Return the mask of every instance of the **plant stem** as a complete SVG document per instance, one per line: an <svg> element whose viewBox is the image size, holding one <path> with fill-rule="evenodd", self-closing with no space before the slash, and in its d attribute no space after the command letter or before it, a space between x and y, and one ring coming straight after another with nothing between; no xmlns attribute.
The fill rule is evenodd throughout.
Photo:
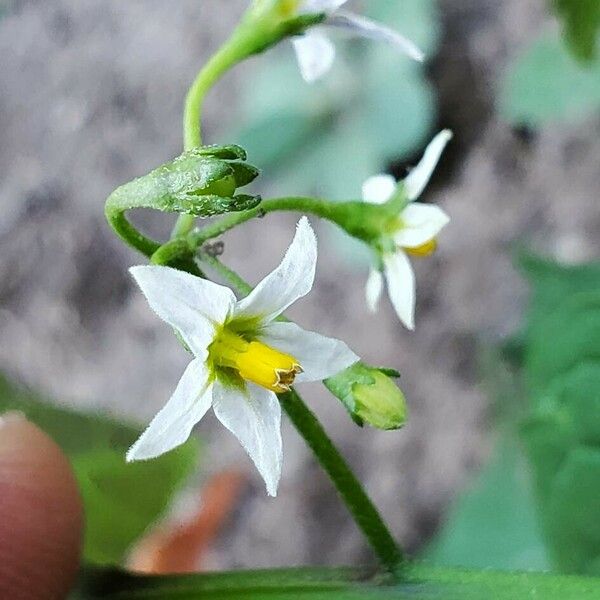
<svg viewBox="0 0 600 600"><path fill-rule="evenodd" d="M300 434L304 439L333 483L356 523L365 536L382 565L391 572L397 572L404 559L403 554L376 508L366 493L363 487L329 437L315 415L294 390L279 396L284 410Z"/></svg>
<svg viewBox="0 0 600 600"><path fill-rule="evenodd" d="M201 124L201 116L203 104L207 93L223 74L240 62L256 52L256 40L252 28L239 26L228 40L211 58L201 70L192 84L186 96L183 121L184 151L202 145ZM196 218L192 215L180 215L172 232L171 238L184 236L190 232L194 225Z"/></svg>
<svg viewBox="0 0 600 600"><path fill-rule="evenodd" d="M403 554L376 508L366 493L363 487L329 437L315 415L304 402L297 392L293 391L279 395L282 407L302 437L313 452L321 466L330 478L356 523L365 536L381 563L391 572L397 572L404 560ZM241 293L248 295L253 288L237 274L215 257L202 252L201 261L207 264Z"/></svg>
<svg viewBox="0 0 600 600"><path fill-rule="evenodd" d="M269 213L277 211L296 211L315 215L335 223L339 223L339 217L352 202L336 203L322 199L307 197L283 197L272 199L264 200L256 207L247 211L232 213L205 227L191 232L188 236L188 242L192 248L199 248L204 243L251 219L264 216Z"/></svg>

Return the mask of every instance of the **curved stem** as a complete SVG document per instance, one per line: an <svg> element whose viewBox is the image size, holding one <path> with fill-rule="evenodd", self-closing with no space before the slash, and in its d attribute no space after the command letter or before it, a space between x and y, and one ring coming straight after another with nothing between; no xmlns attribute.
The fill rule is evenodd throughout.
<svg viewBox="0 0 600 600"><path fill-rule="evenodd" d="M289 211L309 213L338 224L351 210L353 205L359 203L364 206L364 203L357 201L338 203L311 197L283 197L263 201L256 207L247 211L229 214L215 222L205 227L191 232L188 236L188 242L191 247L198 248L204 243L251 219L264 216L269 213L277 211Z"/></svg>
<svg viewBox="0 0 600 600"><path fill-rule="evenodd" d="M202 145L201 124L201 116L203 104L207 93L223 74L238 63L256 52L256 40L251 28L239 26L229 39L206 64L199 73L188 91L185 102L183 121L184 151ZM171 234L172 238L180 237L188 234L194 226L195 217L191 215L180 215Z"/></svg>
<svg viewBox="0 0 600 600"><path fill-rule="evenodd" d="M403 552L397 544L378 511L365 491L363 487L329 437L315 415L304 402L297 392L293 391L279 395L282 407L296 428L313 452L319 463L333 483L356 523L365 536L381 563L391 572L397 572L404 560ZM215 257L202 253L201 260L208 265L231 284L239 292L246 295L252 291L252 287L237 274Z"/></svg>

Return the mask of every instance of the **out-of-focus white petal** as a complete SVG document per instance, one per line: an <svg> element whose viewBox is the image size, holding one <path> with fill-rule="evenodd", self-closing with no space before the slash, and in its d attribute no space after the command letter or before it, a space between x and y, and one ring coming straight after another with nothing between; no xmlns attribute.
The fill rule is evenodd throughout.
<svg viewBox="0 0 600 600"><path fill-rule="evenodd" d="M281 407L275 393L250 383L246 384L245 391L232 387L226 387L217 382L214 386L213 397L213 406L216 416L227 429L236 436L256 466L266 484L267 492L271 497L276 495L282 467Z"/></svg>
<svg viewBox="0 0 600 600"><path fill-rule="evenodd" d="M292 40L301 74L304 80L309 83L315 82L329 71L333 64L335 57L335 47L326 35L314 30L309 30L301 36L295 37Z"/></svg>
<svg viewBox="0 0 600 600"><path fill-rule="evenodd" d="M413 330L414 326L415 296L415 279L413 270L408 258L405 253L399 251L395 253L384 255L383 259L384 263L389 296L393 306L398 316L408 329Z"/></svg>
<svg viewBox="0 0 600 600"><path fill-rule="evenodd" d="M450 130L443 130L435 136L427 147L421 160L417 166L412 169L404 181L408 198L412 201L418 198L428 183L446 145L451 140L453 135Z"/></svg>
<svg viewBox="0 0 600 600"><path fill-rule="evenodd" d="M329 13L335 11L347 2L349 0L305 0L300 4L299 12L304 13L323 13L321 12Z"/></svg>
<svg viewBox="0 0 600 600"><path fill-rule="evenodd" d="M408 205L401 214L402 228L397 231L394 236L394 240L397 245L401 247L412 248L422 245L436 237L443 228L449 223L450 219L448 215L438 206L414 202Z"/></svg>
<svg viewBox="0 0 600 600"><path fill-rule="evenodd" d="M388 201L396 191L398 184L393 176L386 174L379 174L369 178L363 183L362 190L362 196L364 201L376 204L382 204Z"/></svg>
<svg viewBox="0 0 600 600"><path fill-rule="evenodd" d="M188 438L195 424L199 422L211 405L212 397L212 386L209 382L209 370L201 359L195 359L187 367L170 399L154 418L148 427L127 453L127 461L150 459L161 455L184 443Z"/></svg>
<svg viewBox="0 0 600 600"><path fill-rule="evenodd" d="M280 314L294 302L305 295L311 290L314 280L317 256L317 244L315 235L307 218L302 216L297 226L296 234L281 263L275 270L264 278L247 297L240 301L235 310L235 315L258 316L268 322Z"/></svg>
<svg viewBox="0 0 600 600"><path fill-rule="evenodd" d="M130 271L151 306L158 316L179 331L188 346L196 356L205 358L207 345L211 343L214 330L214 323L222 323L235 305L235 297L230 289L173 268L155 265L131 267Z"/></svg>
<svg viewBox="0 0 600 600"><path fill-rule="evenodd" d="M263 329L260 338L267 344L296 358L303 370L296 378L297 382L319 381L336 374L358 361L359 357L342 341L305 330L293 323L273 322Z"/></svg>
<svg viewBox="0 0 600 600"><path fill-rule="evenodd" d="M359 15L353 13L342 11L336 11L327 18L326 24L332 26L344 29L357 36L390 43L399 50L414 60L421 62L424 60L424 54L413 42L396 31L381 24Z"/></svg>
<svg viewBox="0 0 600 600"><path fill-rule="evenodd" d="M372 312L376 312L383 289L383 276L380 270L371 267L365 289L366 300L368 309Z"/></svg>

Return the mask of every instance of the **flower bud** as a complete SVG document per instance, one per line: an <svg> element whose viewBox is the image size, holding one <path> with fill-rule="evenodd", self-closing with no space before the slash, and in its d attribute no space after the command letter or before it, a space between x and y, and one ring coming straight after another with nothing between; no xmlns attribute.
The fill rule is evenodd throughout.
<svg viewBox="0 0 600 600"><path fill-rule="evenodd" d="M397 372L393 370L374 367L358 362L335 376L325 380L325 385L345 406L356 423L361 426L366 422L373 427L384 430L391 430L401 428L406 421L407 412L406 401L404 395L391 378L400 376Z"/></svg>

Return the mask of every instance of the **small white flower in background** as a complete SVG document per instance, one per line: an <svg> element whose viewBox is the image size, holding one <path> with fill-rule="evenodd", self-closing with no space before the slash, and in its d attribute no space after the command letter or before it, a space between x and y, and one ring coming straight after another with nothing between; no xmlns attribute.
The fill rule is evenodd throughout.
<svg viewBox="0 0 600 600"><path fill-rule="evenodd" d="M418 47L408 39L391 29L371 20L353 13L339 10L348 0L298 0L295 4L296 12L304 14L321 13L326 13L327 17L322 25L318 25L309 29L304 35L294 38L293 42L302 76L308 82L314 82L330 70L333 64L335 56L335 47L322 30L327 27L342 29L354 36L388 42L413 59L420 62L424 61L424 55Z"/></svg>
<svg viewBox="0 0 600 600"><path fill-rule="evenodd" d="M420 195L428 183L446 145L452 137L452 133L447 129L437 135L428 146L421 161L400 184L391 175L377 175L367 180L363 186L363 199L368 202L381 204L387 202L398 190L398 185L402 186L409 202L398 216L397 227L390 234L392 239L391 250L383 251L381 259L390 299L401 321L410 329L414 329L415 295L415 277L408 255L422 257L430 255L437 247L436 236L450 220L447 214L438 206L414 202ZM383 276L379 268L372 268L367 281L366 290L366 299L370 310L375 311L383 289Z"/></svg>
<svg viewBox="0 0 600 600"><path fill-rule="evenodd" d="M311 290L314 281L317 253L316 239L308 220L304 216L300 221L293 241L280 265L245 298L238 302L230 289L178 270L160 266L139 266L131 268L131 272L154 311L179 333L195 357L185 371L173 395L128 452L127 459L131 461L156 457L184 443L194 427L212 405L215 415L239 440L265 480L268 495L276 495L282 464L282 443L280 430L281 408L276 393L288 391L293 382L317 381L331 376L360 360L343 342L304 330L293 323L274 321L284 310Z"/></svg>

